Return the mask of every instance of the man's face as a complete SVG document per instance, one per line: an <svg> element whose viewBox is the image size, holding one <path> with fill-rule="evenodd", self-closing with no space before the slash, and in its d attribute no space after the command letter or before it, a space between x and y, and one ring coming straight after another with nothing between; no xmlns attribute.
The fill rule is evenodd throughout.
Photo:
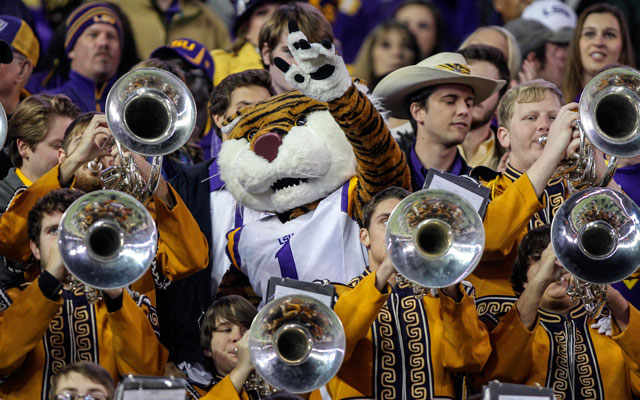
<svg viewBox="0 0 640 400"><path fill-rule="evenodd" d="M55 394L71 394L81 396L91 395L95 400L104 400L108 399L108 391L102 384L91 381L89 378L77 372L71 372L60 378L55 389Z"/></svg>
<svg viewBox="0 0 640 400"><path fill-rule="evenodd" d="M23 84L27 82L20 82L19 76L24 63L26 62L26 58L19 53L14 51L14 56L12 62L8 64L4 64L0 63L0 94L3 95L11 94L17 84Z"/></svg>
<svg viewBox="0 0 640 400"><path fill-rule="evenodd" d="M96 23L85 29L76 42L73 49L68 55L71 62L71 69L76 72L86 77L99 82L103 82L116 75L121 57L121 51L118 32L113 26L101 23Z"/></svg>
<svg viewBox="0 0 640 400"><path fill-rule="evenodd" d="M237 343L242 337L247 329L238 324L224 320L218 320L214 329L211 334L210 349L212 359L218 373L224 375L228 374L236 365L238 361L237 352Z"/></svg>
<svg viewBox="0 0 640 400"><path fill-rule="evenodd" d="M276 95L293 88L286 80L283 72L273 64L273 60L278 56L290 64L296 64L295 60L288 48L287 41L287 33L282 33L282 34L278 43L274 49L268 49L265 44L262 49L262 55L263 61L267 67L272 79L272 85L276 93Z"/></svg>
<svg viewBox="0 0 640 400"><path fill-rule="evenodd" d="M560 87L562 86L562 81L566 65L568 61L568 45L560 45L548 42L545 45L545 60L546 58L545 67L540 72L540 77Z"/></svg>
<svg viewBox="0 0 640 400"><path fill-rule="evenodd" d="M471 130L475 129L484 125L491 121L494 116L499 103L500 95L499 91L496 92L479 104L474 104L472 111L472 117ZM495 65L486 61L474 61L469 61L469 65L472 75L480 76L496 80L500 79L499 72Z"/></svg>
<svg viewBox="0 0 640 400"><path fill-rule="evenodd" d="M213 115L214 121L218 128L220 129L224 120L231 116L244 107L269 98L271 95L268 89L262 86L252 85L241 86L234 89L229 96L229 105L224 114L225 115ZM229 135L222 132L222 140L224 141L228 139Z"/></svg>
<svg viewBox="0 0 640 400"><path fill-rule="evenodd" d="M39 234L39 245L37 246L32 242L31 248L34 256L36 259L41 261L41 266L47 266L51 257L51 252L55 251L53 246L57 246L58 234L58 226L63 214L59 212L55 212L51 214L44 214L41 223L41 228Z"/></svg>
<svg viewBox="0 0 640 400"><path fill-rule="evenodd" d="M420 124L418 126L418 141L422 135L429 141L437 143L447 148L455 146L463 142L469 130L471 125L473 101L474 97L471 87L459 84L445 84L439 86L437 90L428 98L426 110L422 109L424 125L423 133Z"/></svg>
<svg viewBox="0 0 640 400"><path fill-rule="evenodd" d="M49 122L47 132L43 140L35 145L33 150L25 147L26 158L23 159L23 166L29 165L29 169L36 179L43 175L58 164L58 153L62 146L65 131L74 119L64 116L53 116Z"/></svg>
<svg viewBox="0 0 640 400"><path fill-rule="evenodd" d="M540 157L544 148L539 142L540 136L548 134L550 126L555 119L561 106L560 101L557 96L549 91L545 91L544 99L538 102L524 103L516 103L514 107L514 112L510 122L508 130L503 127L499 128L498 136L502 145L510 150L509 162L513 167L522 172L528 170L535 160Z"/></svg>
<svg viewBox="0 0 640 400"><path fill-rule="evenodd" d="M378 267L387 256L386 235L387 222L392 211L401 200L396 198L388 198L378 203L371 217L369 228L361 228L360 233L360 239L363 245L368 249L370 266L373 271Z"/></svg>
<svg viewBox="0 0 640 400"><path fill-rule="evenodd" d="M247 32L245 36L246 39L255 46L258 46L259 37L260 31L262 27L275 11L281 3L275 2L266 2L257 7L252 13L248 21L249 26Z"/></svg>

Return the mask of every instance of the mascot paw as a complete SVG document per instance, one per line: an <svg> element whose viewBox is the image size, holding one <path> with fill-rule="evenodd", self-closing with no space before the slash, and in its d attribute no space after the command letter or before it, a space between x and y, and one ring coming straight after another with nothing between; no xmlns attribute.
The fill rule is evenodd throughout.
<svg viewBox="0 0 640 400"><path fill-rule="evenodd" d="M295 21L289 21L288 47L296 61L297 65L291 65L281 58L276 57L273 62L285 75L286 80L294 87L309 97L322 102L328 102L339 98L348 90L352 83L342 57L336 54L334 45L329 40L324 40L320 43L310 43Z"/></svg>

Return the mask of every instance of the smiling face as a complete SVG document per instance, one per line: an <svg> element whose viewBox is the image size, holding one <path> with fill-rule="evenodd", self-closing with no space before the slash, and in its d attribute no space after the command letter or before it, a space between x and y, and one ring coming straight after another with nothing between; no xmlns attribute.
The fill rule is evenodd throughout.
<svg viewBox="0 0 640 400"><path fill-rule="evenodd" d="M271 98L265 101L243 108L238 116L223 129L232 128L229 139L223 143L218 160L222 179L233 196L244 205L260 211L283 212L321 199L338 188L355 173L355 158L352 148L341 129L328 111L326 104L307 98L294 90Z"/></svg>
<svg viewBox="0 0 640 400"><path fill-rule="evenodd" d="M619 23L617 19L613 14L607 13L591 13L586 18L580 36L579 41L580 59L584 69L584 77L585 83L599 71L607 65L619 62L622 49L622 37Z"/></svg>

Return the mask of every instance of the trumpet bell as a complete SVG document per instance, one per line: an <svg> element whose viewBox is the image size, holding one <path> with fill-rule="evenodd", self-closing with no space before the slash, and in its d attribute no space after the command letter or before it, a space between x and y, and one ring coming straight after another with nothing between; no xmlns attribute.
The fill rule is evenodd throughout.
<svg viewBox="0 0 640 400"><path fill-rule="evenodd" d="M611 284L625 279L638 269L640 265L640 226L639 221L640 209L636 203L623 193L607 188L589 188L573 194L558 209L551 226L551 239L556 256L565 269L582 280L595 284Z"/></svg>
<svg viewBox="0 0 640 400"><path fill-rule="evenodd" d="M323 303L307 295L288 295L273 300L265 305L256 316L252 324L249 335L249 345L251 357L256 370L263 379L273 387L293 393L304 393L312 391L323 386L338 372L344 357L346 341L343 327L335 312Z"/></svg>
<svg viewBox="0 0 640 400"><path fill-rule="evenodd" d="M59 226L58 243L63 261L68 271L77 279L86 285L98 289L111 289L125 287L139 279L151 265L156 253L157 235L155 224L149 212L134 198L124 193L111 190L102 190L86 194L76 200L64 213Z"/></svg>
<svg viewBox="0 0 640 400"><path fill-rule="evenodd" d="M186 85L176 76L166 71L154 68L143 68L126 73L117 81L109 92L106 102L106 113L109 127L117 141L128 149L136 153L149 156L156 156L169 154L181 147L190 137L196 122L196 109L194 99Z"/></svg>
<svg viewBox="0 0 640 400"><path fill-rule="evenodd" d="M471 273L479 263L484 246L485 235L481 217L471 204L460 196L450 191L438 189L425 189L409 195L398 204L389 217L387 223L386 240L389 257L399 274L422 287L435 288L443 288L459 282Z"/></svg>
<svg viewBox="0 0 640 400"><path fill-rule="evenodd" d="M640 71L625 67L607 69L590 80L585 87L581 96L579 110L581 123L586 136L594 147L609 155L620 157L631 157L640 154Z"/></svg>

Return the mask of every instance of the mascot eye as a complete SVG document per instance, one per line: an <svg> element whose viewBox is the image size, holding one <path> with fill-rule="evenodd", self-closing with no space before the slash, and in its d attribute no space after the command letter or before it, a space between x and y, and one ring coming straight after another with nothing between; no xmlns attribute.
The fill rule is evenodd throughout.
<svg viewBox="0 0 640 400"><path fill-rule="evenodd" d="M307 124L307 119L306 115L302 115L304 116L300 116L296 121L296 126L303 126Z"/></svg>
<svg viewBox="0 0 640 400"><path fill-rule="evenodd" d="M246 137L248 141L251 141L258 131L256 128L254 128L249 131Z"/></svg>

